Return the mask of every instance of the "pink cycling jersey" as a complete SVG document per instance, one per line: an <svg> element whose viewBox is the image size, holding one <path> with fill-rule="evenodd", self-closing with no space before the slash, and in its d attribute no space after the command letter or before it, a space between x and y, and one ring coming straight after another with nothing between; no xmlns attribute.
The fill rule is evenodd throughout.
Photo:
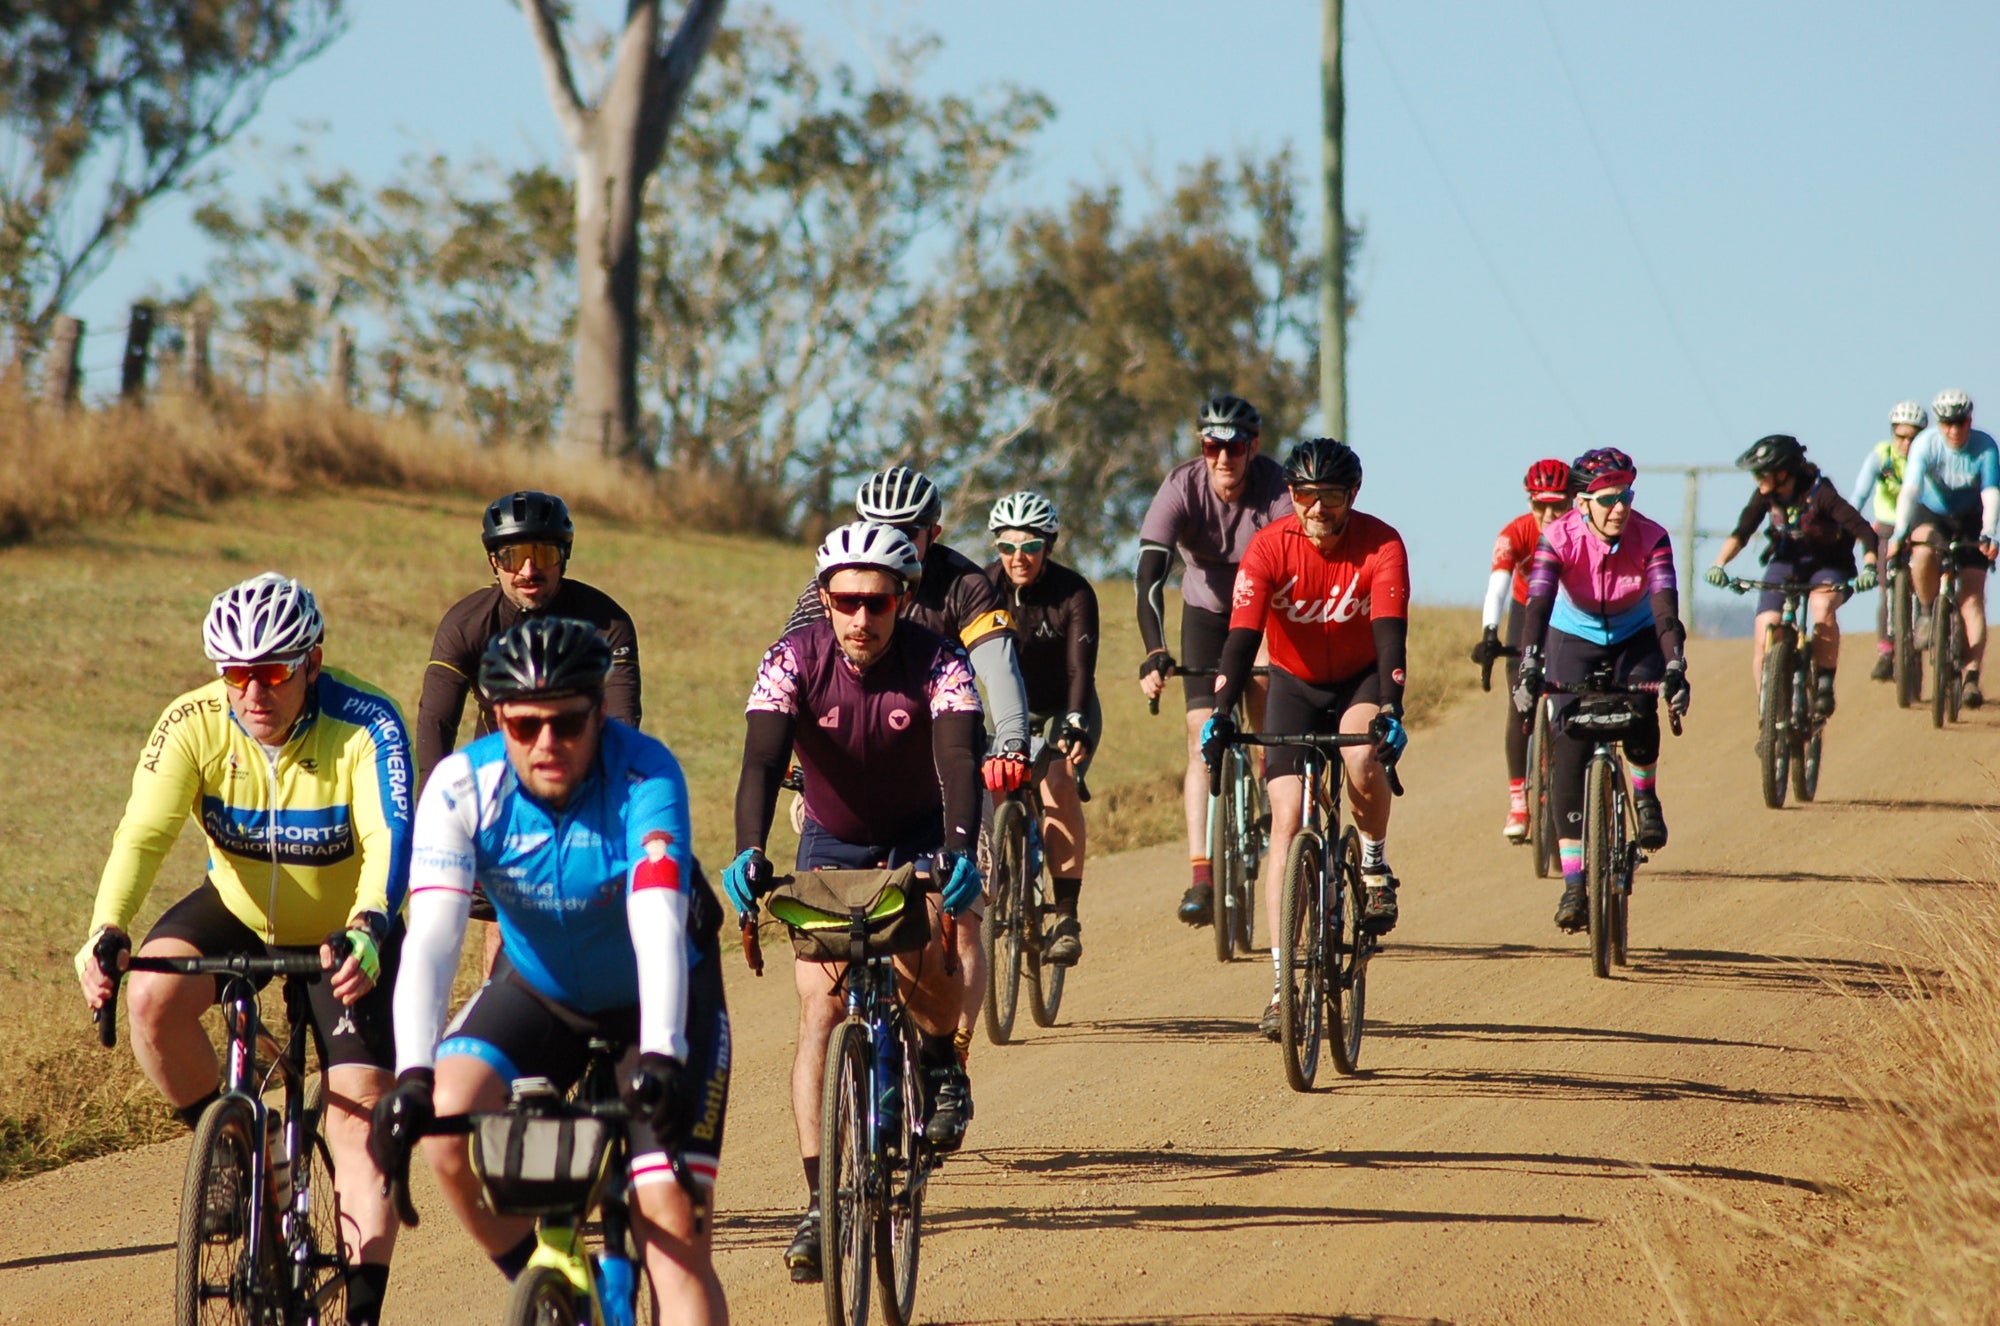
<svg viewBox="0 0 2000 1326"><path fill-rule="evenodd" d="M1635 511L1630 512L1620 538L1614 544L1594 533L1583 510L1572 510L1543 530L1528 572L1529 597L1555 597L1550 627L1601 644L1616 643L1653 624L1650 594L1677 590L1670 537L1664 527Z"/></svg>

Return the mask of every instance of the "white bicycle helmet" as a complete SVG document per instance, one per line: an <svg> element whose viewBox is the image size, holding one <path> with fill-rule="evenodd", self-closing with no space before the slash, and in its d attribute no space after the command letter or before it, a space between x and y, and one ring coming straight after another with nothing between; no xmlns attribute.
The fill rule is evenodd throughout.
<svg viewBox="0 0 2000 1326"><path fill-rule="evenodd" d="M922 562L913 543L901 530L884 523L864 520L837 527L828 534L816 554L816 579L823 587L835 572L845 569L868 569L885 571L895 576L908 588L914 586L921 576Z"/></svg>
<svg viewBox="0 0 2000 1326"><path fill-rule="evenodd" d="M988 525L990 531L1013 529L1034 531L1047 535L1055 535L1060 529L1059 515L1052 503L1043 495L1034 491L1022 490L1004 496L995 503L991 510Z"/></svg>
<svg viewBox="0 0 2000 1326"><path fill-rule="evenodd" d="M862 521L901 526L926 526L937 523L941 514L941 496L935 484L924 474L910 467L898 465L884 469L863 481L856 494L855 507Z"/></svg>
<svg viewBox="0 0 2000 1326"><path fill-rule="evenodd" d="M1925 408L1918 402L1905 400L1896 404L1890 413L1889 420L1892 426L1911 425L1920 429L1926 426L1928 418Z"/></svg>
<svg viewBox="0 0 2000 1326"><path fill-rule="evenodd" d="M297 581L271 570L233 586L214 597L203 626L205 656L218 663L250 663L269 659L301 656L324 639L324 622L311 592Z"/></svg>
<svg viewBox="0 0 2000 1326"><path fill-rule="evenodd" d="M1931 410L1938 423L1956 422L1971 415L1973 408L1972 398L1963 390L1948 389L1938 393L1932 401Z"/></svg>

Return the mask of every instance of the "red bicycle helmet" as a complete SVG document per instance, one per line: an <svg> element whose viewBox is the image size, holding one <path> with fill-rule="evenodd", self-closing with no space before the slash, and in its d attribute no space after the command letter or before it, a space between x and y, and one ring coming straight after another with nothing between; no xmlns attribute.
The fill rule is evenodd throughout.
<svg viewBox="0 0 2000 1326"><path fill-rule="evenodd" d="M1562 501L1568 497L1571 478L1571 467L1560 459L1546 458L1534 463L1525 475L1524 486L1531 500L1537 502L1551 502Z"/></svg>

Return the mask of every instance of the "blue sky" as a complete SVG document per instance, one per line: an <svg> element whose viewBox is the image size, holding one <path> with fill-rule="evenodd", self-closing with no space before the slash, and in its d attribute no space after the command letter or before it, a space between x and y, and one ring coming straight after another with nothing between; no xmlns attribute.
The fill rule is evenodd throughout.
<svg viewBox="0 0 2000 1326"><path fill-rule="evenodd" d="M1473 601L1494 531L1519 508L1519 476L1532 458L1614 443L1648 463L1725 463L1764 432L1796 432L1845 488L1894 401L1960 385L1978 397L1994 395L1996 251L1992 236L2000 126L2000 6L1931 0L1892 6L1841 0L1643 5L1584 0L1347 0L1347 209L1367 227L1349 361L1350 437L1369 465L1363 504L1405 532L1421 598ZM927 82L960 91L1010 80L1048 93L1060 111L1019 190L1024 201L1052 202L1077 182L1161 176L1209 152L1297 145L1305 169L1318 169L1319 6L1311 0L1009 0L850 4L785 0L774 5L842 57L867 58L865 34L921 25L945 42ZM506 0L350 0L350 32L272 92L254 130L273 144L291 140L300 121L325 122L322 159L375 173L415 146L525 160L561 151L522 19ZM200 271L204 256L179 206L159 208L74 310L101 328L119 323L131 298ZM1642 483L1641 508L1677 527L1681 480L1657 475ZM1728 524L1748 484L1724 475L1702 505L1705 525Z"/></svg>

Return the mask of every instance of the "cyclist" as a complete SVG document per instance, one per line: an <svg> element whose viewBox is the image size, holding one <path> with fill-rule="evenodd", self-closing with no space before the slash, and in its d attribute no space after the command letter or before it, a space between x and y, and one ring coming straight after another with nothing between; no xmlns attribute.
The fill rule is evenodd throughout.
<svg viewBox="0 0 2000 1326"><path fill-rule="evenodd" d="M1012 621L1003 598L973 560L940 542L943 497L926 474L899 464L870 475L858 488L855 505L859 520L895 526L911 541L922 562L921 576L902 601L902 614L935 634L967 649L973 674L984 693L993 737L981 768L985 785L995 796L1025 788L1031 774L1028 703ZM956 1034L960 1058L968 1056L985 991L987 957L981 929L982 909L976 905L961 919L960 935L961 1008ZM827 616L818 579L803 590L785 627L785 633Z"/></svg>
<svg viewBox="0 0 2000 1326"><path fill-rule="evenodd" d="M191 812L198 810L208 849L207 878L156 920L138 952L146 957L253 955L318 948L331 976L308 987L327 1090L323 1131L332 1156L350 1271L346 1308L351 1324L378 1321L397 1225L367 1148L369 1111L389 1081L394 1056L389 1001L401 940L396 917L405 893L411 819L411 769L404 720L386 693L323 663L324 621L311 592L295 580L268 571L224 590L213 599L203 625L204 651L220 675L168 705L139 756L131 793L100 880L88 940L75 961L88 1004L102 1008L113 988L93 955L100 936L126 933ZM129 980L133 1050L143 1070L190 1129L218 1096L219 1064L200 1017L221 996L221 979L134 972ZM343 933L353 948L336 969L326 939Z"/></svg>
<svg viewBox="0 0 2000 1326"><path fill-rule="evenodd" d="M551 615L590 621L607 638L614 664L605 686L608 715L636 728L640 722L640 677L635 628L629 615L604 592L566 575L573 544L573 523L564 500L552 494L524 489L497 499L484 510L481 539L496 581L453 604L437 627L420 697L416 730L419 791L437 763L454 750L467 695L490 641L509 627L533 617ZM501 948L492 906L479 888L474 890L471 917L483 923L486 971L490 972ZM490 711L482 702L475 718L475 738L496 730Z"/></svg>
<svg viewBox="0 0 2000 1326"><path fill-rule="evenodd" d="M1849 499L1851 506L1869 515L1879 544L1886 541L1893 531L1907 457L1912 441L1928 422L1927 410L1916 401L1897 402L1890 414L1892 437L1876 444L1866 456ZM1870 676L1875 681L1893 680L1893 642L1890 638L1890 596L1886 592L1877 599L1877 658Z"/></svg>
<svg viewBox="0 0 2000 1326"><path fill-rule="evenodd" d="M687 788L679 762L665 745L610 716L606 686L616 671L611 648L594 622L538 614L505 629L490 642L476 670L478 688L500 729L441 761L424 790L417 815L406 952L394 999L398 1084L376 1109L375 1146L385 1169L396 1163L401 1144L438 1114L501 1111L515 1077L544 1076L566 1092L582 1074L592 1036L623 1046L621 1069L630 1102L631 1203L654 1298L652 1319L721 1323L727 1315L712 1263L706 1208L721 1148L732 1052L717 942L721 911L692 854ZM465 1136L438 1136L423 1144L447 1201L471 1236L511 1281L527 1267L538 1243L531 1220L497 1215L486 1207ZM503 959L447 1029L443 1024L476 880L493 904L503 942ZM674 1153L680 1152L693 1192L675 1181Z"/></svg>
<svg viewBox="0 0 2000 1326"><path fill-rule="evenodd" d="M824 616L788 632L765 653L747 705L744 756L735 805L736 854L723 879L737 912L750 915L774 876L765 848L780 783L795 752L803 773L804 820L796 868L870 869L932 858L946 913L967 915L980 898L981 879L972 857L980 822L982 712L972 669L960 645L928 629L904 610L903 599L917 593L925 565L911 539L893 526L863 520L832 530L815 556ZM821 1222L818 1204L821 1093L828 1038L845 1011L839 988L845 964L798 961L793 968L801 1013L792 1076L793 1106L810 1205L784 1257L795 1283L821 1279ZM903 993L922 1038L922 1058L932 1102L925 1135L942 1150L956 1149L973 1114L969 1081L953 1045L963 996L960 981L945 972L939 924L932 924L932 941L922 953L899 960Z"/></svg>
<svg viewBox="0 0 2000 1326"><path fill-rule="evenodd" d="M1076 965L1082 952L1078 906L1085 857L1084 778L1100 741L1103 723L1094 678L1099 639L1098 603L1087 578L1051 558L1061 525L1054 505L1039 492L1022 491L1003 496L991 509L988 523L998 555L985 574L1008 603L1018 640L1019 661L1027 685L1031 731L1053 742L1063 755L1049 764L1041 786L1046 815L1043 836L1048 855L1057 917L1042 956L1045 963Z"/></svg>
<svg viewBox="0 0 2000 1326"><path fill-rule="evenodd" d="M1199 736L1206 766L1218 767L1226 738L1237 731L1230 709L1242 692L1261 638L1268 629L1272 681L1263 723L1278 734L1326 731L1372 734L1376 745L1342 750L1349 805L1361 839L1365 885L1362 924L1375 935L1392 930L1398 920L1397 881L1385 858L1391 799L1382 766L1400 756L1407 740L1400 718L1405 679L1409 586L1406 550L1397 530L1353 506L1362 482L1362 463L1354 450L1337 440L1321 438L1297 444L1281 470L1295 512L1269 524L1252 538L1237 573L1213 710ZM1274 991L1258 1029L1277 1040L1281 878L1286 856L1302 817L1301 751L1273 747L1265 764L1273 832L1263 880L1266 916L1273 939Z"/></svg>
<svg viewBox="0 0 2000 1326"><path fill-rule="evenodd" d="M1603 447L1577 458L1571 469L1582 494L1576 509L1544 529L1531 564L1516 704L1530 713L1544 678L1567 683L1582 681L1596 663L1608 659L1619 682L1660 681L1661 696L1676 713L1685 713L1690 699L1671 543L1665 529L1633 508L1636 467L1626 452ZM1554 922L1568 932L1588 925L1582 844L1582 800L1589 740L1568 735L1555 743L1552 788L1564 889ZM1630 772L1640 845L1652 851L1666 846L1668 834L1656 783L1660 740L1656 705L1647 697L1637 697L1644 726L1622 743ZM1556 696L1551 717L1556 731L1575 696Z"/></svg>
<svg viewBox="0 0 2000 1326"><path fill-rule="evenodd" d="M1527 596L1527 568L1542 530L1571 509L1570 466L1558 458L1535 461L1523 478L1531 509L1508 523L1496 538L1487 590L1482 606L1482 636L1471 652L1472 662L1487 667L1511 648L1517 651ZM1502 830L1507 840L1518 844L1526 841L1529 831L1526 789L1527 716L1511 708L1511 694L1518 672L1518 663L1510 662L1507 673L1510 701L1505 734L1505 751L1508 774L1509 810ZM1503 606L1506 614L1504 646L1500 635Z"/></svg>
<svg viewBox="0 0 2000 1326"><path fill-rule="evenodd" d="M1979 681L1986 636L1984 597L1987 568L1994 556L1996 530L2000 530L2000 451L1991 435L1972 427L1973 401L1963 390L1945 390L1932 400L1934 427L1920 434L1911 446L1887 555L1894 557L1906 539L1911 540L1910 575L1916 600L1915 643L1920 650L1931 647L1931 608L1941 584L1940 558L1932 544L1949 534L1978 542L1978 556L1963 559L1959 584L1959 609L1966 629L1967 663L1964 675L1964 704L1976 708L1984 703Z"/></svg>
<svg viewBox="0 0 2000 1326"><path fill-rule="evenodd" d="M1140 667L1140 686L1149 699L1157 699L1177 667L1215 668L1229 627L1230 595L1239 564L1253 536L1267 524L1293 513L1281 466L1259 452L1261 416L1251 403L1233 395L1218 395L1205 404L1196 421L1201 455L1178 465L1167 474L1142 521L1136 579L1139 630L1147 653ZM1207 774L1202 761L1200 732L1215 703L1215 684L1204 678L1184 678L1188 760L1184 780L1184 801L1192 880L1177 908L1179 919L1193 927L1212 923L1213 877L1207 842ZM1164 645L1164 585L1176 551L1183 562L1180 662ZM1263 687L1254 684L1250 692L1253 722L1261 705Z"/></svg>
<svg viewBox="0 0 2000 1326"><path fill-rule="evenodd" d="M1808 599L1814 660L1819 670L1813 704L1814 715L1823 720L1835 712L1834 680L1841 642L1836 610L1847 596L1846 583L1852 579L1856 592L1872 588L1876 581L1877 543L1874 529L1807 458L1805 447L1790 435L1774 434L1759 439L1739 457L1736 465L1753 473L1757 487L1705 577L1712 586L1727 585L1726 565L1744 549L1760 522L1769 516L1768 545L1762 558L1768 581L1802 580L1815 586ZM1753 687L1760 686L1768 637L1782 616L1783 594L1775 589L1760 592L1753 643ZM1854 548L1857 541L1862 545L1865 569L1857 575Z"/></svg>

